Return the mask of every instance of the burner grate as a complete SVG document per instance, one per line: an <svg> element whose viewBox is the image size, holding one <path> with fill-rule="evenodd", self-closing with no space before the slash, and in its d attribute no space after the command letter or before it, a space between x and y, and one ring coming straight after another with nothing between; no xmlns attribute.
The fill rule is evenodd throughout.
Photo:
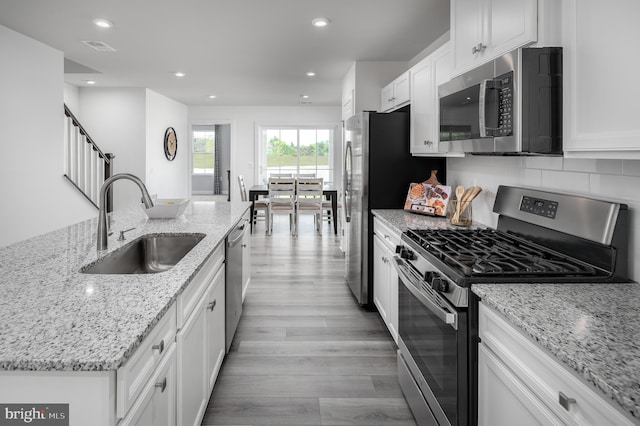
<svg viewBox="0 0 640 426"><path fill-rule="evenodd" d="M598 271L592 266L573 258L551 250L515 236L491 229L474 229L470 230L415 230L409 231L409 237L430 254L435 256L448 266L460 271L464 275L470 277L489 276L528 276L533 277L578 275L583 276L597 275Z"/></svg>

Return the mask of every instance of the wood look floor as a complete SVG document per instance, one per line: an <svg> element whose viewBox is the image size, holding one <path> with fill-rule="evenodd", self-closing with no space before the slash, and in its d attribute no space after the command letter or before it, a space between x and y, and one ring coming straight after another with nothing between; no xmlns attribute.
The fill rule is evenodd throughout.
<svg viewBox="0 0 640 426"><path fill-rule="evenodd" d="M289 237L287 217L275 217L273 236L264 236L264 223L258 223L252 235L252 276L238 329L213 391L202 425L416 425L399 387L396 368L396 347L377 312L368 312L357 305L344 280L344 257L339 248L339 241L325 222L322 237L314 232L312 216L301 218L298 238Z"/></svg>

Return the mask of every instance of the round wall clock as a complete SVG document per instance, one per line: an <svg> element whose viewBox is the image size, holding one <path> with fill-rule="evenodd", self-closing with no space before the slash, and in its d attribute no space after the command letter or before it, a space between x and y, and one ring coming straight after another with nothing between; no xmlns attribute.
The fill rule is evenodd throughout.
<svg viewBox="0 0 640 426"><path fill-rule="evenodd" d="M165 132L164 141L164 150L166 158L171 161L175 158L177 150L177 136L174 129L172 127L168 127Z"/></svg>

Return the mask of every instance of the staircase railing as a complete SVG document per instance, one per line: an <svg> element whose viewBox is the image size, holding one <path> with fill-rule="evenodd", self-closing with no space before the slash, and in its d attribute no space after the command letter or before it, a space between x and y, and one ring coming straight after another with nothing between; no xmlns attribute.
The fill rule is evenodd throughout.
<svg viewBox="0 0 640 426"><path fill-rule="evenodd" d="M105 180L112 175L112 170L114 155L110 153L105 153L101 150L65 104L64 108L65 114L65 154L64 175L67 180L80 191L85 198L98 209L100 189ZM112 189L110 188L107 194L107 211L112 212Z"/></svg>

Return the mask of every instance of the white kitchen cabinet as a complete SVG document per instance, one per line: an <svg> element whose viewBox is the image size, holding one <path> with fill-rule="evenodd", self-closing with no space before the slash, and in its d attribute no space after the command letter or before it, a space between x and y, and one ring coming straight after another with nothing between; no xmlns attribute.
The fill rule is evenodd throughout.
<svg viewBox="0 0 640 426"><path fill-rule="evenodd" d="M637 71L640 66L640 59L634 54L640 35L640 27L637 23L637 18L640 14L640 2L633 0L616 0L605 2L594 0L569 0L563 2L563 15L565 23L563 34L563 68L564 78L563 115L563 142L566 157L576 157L640 159L640 121L638 117L638 100L640 96L640 85L633 83L637 78Z"/></svg>
<svg viewBox="0 0 640 426"><path fill-rule="evenodd" d="M411 100L410 81L409 72L407 71L382 88L381 93L381 111L386 112L395 110L408 104Z"/></svg>
<svg viewBox="0 0 640 426"><path fill-rule="evenodd" d="M407 71L407 63L402 61L355 61L345 75L342 82L342 119L346 120L352 116L364 111L382 111L380 93L381 89L389 82L403 73ZM407 101L409 96L408 87L404 89L400 86L400 91L406 91Z"/></svg>
<svg viewBox="0 0 640 426"><path fill-rule="evenodd" d="M442 153L438 152L439 134L439 109L438 86L448 81L451 74L451 65L450 44L447 42L410 69L411 84L410 145L411 154L415 156L465 156L461 153Z"/></svg>
<svg viewBox="0 0 640 426"><path fill-rule="evenodd" d="M224 265L219 262L220 257L218 253L225 248L221 245L207 263L192 283L196 288L195 294L202 294L192 311L186 314L186 320L178 332L176 338L178 350L177 355L177 425L182 426L198 426L204 416L207 404L224 355L225 346L224 333L225 326L224 313L225 302L224 293L225 278ZM202 293L197 287L205 287Z"/></svg>
<svg viewBox="0 0 640 426"><path fill-rule="evenodd" d="M211 284L206 294L207 336L208 347L207 356L208 395L212 391L223 361L225 354L225 273L224 268L221 268Z"/></svg>
<svg viewBox="0 0 640 426"><path fill-rule="evenodd" d="M395 252L395 247L400 244L400 235L392 230L378 219L374 217L374 243L373 280L374 284L373 295L374 302L393 339L397 344L398 318L398 275L393 265Z"/></svg>
<svg viewBox="0 0 640 426"><path fill-rule="evenodd" d="M536 42L538 33L538 9L537 0L451 0L451 33L453 69L453 77L519 47Z"/></svg>
<svg viewBox="0 0 640 426"><path fill-rule="evenodd" d="M479 335L480 339L478 361L478 425L482 426L539 424L544 425L614 425L618 426L635 424L621 408L614 405L601 394L596 393L593 387L522 333L496 312L481 302L479 309Z"/></svg>
<svg viewBox="0 0 640 426"><path fill-rule="evenodd" d="M118 426L172 426L176 424L176 344L172 342L166 350L166 354L155 373L146 384L140 396L127 415Z"/></svg>

